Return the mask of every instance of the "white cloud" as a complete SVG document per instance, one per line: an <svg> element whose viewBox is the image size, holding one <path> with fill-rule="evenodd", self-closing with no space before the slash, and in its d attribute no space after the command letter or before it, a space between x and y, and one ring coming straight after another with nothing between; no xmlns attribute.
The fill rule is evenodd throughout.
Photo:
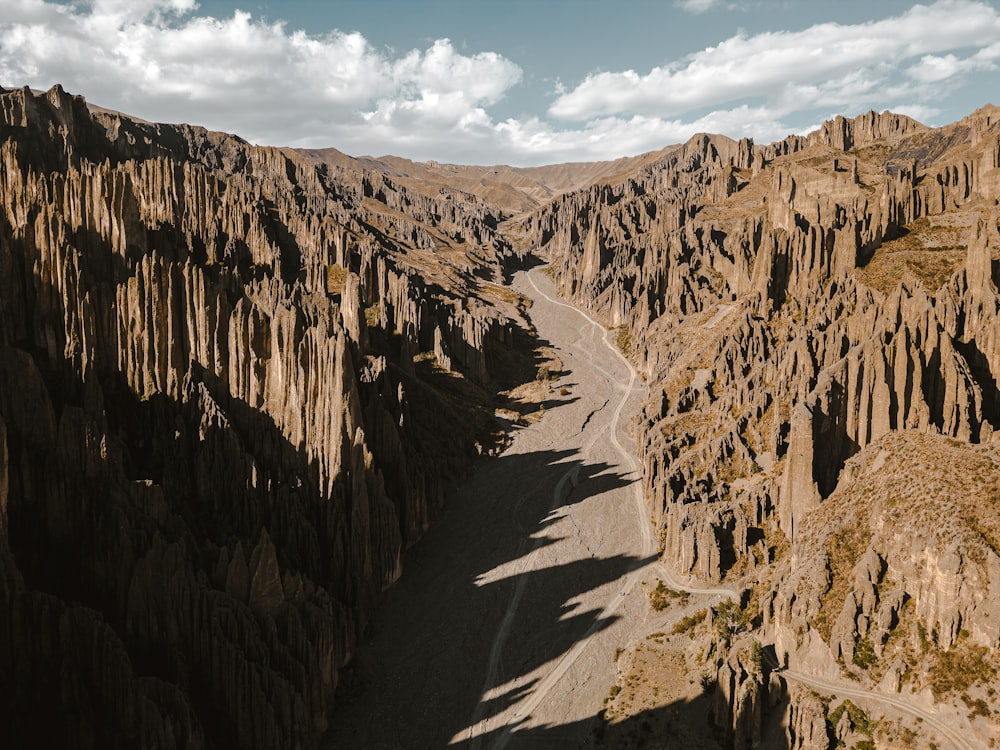
<svg viewBox="0 0 1000 750"><path fill-rule="evenodd" d="M987 47L981 49L973 56L977 61L984 62L990 62L1000 60L1000 41L997 41Z"/></svg>
<svg viewBox="0 0 1000 750"><path fill-rule="evenodd" d="M782 138L795 130L772 118L766 109L739 105L731 109L716 111L692 120L668 119L638 115L628 118L610 117L594 120L579 128L557 130L537 118L526 121L509 120L498 125L497 129L509 151L523 155L543 155L549 162L611 159L627 154L636 154L660 149L667 145L685 141L698 133L723 133L731 137L753 136L765 142Z"/></svg>
<svg viewBox="0 0 1000 750"><path fill-rule="evenodd" d="M198 14L194 0L93 0L70 5L49 0L0 0L0 83L45 88L57 82L97 103L156 121L186 121L236 133L258 143L314 147L334 146L350 153L395 153L413 158L460 162L533 164L558 161L605 159L662 148L699 132L722 132L733 137L749 135L761 142L782 137L829 115L902 104L900 109L923 120L938 115L937 103L973 75L996 70L1000 55L1000 15L986 2L943 0L928 6L917 5L899 16L857 25L819 24L802 31L741 34L647 72L598 72L571 88L556 80L549 114L561 122L530 115L498 121L490 110L519 84L524 74L516 63L494 52L467 53L446 39L428 40L423 48L397 53L378 47L359 33L308 34L237 11L227 19ZM746 6L720 0L678 0L676 5L690 12Z"/></svg>
<svg viewBox="0 0 1000 750"><path fill-rule="evenodd" d="M859 74L884 76L884 70L914 57L971 47L988 47L1000 36L1000 14L986 3L969 0L942 0L930 6L917 5L900 16L863 24L847 25L832 23L819 24L798 32L769 32L750 36L739 34L667 66L654 68L644 76L634 71L596 73L555 100L549 114L565 120L581 120L624 113L669 116L754 96L770 101L788 99L789 91ZM841 107L856 104L851 88L845 88L837 98ZM836 93L828 89L827 98Z"/></svg>
<svg viewBox="0 0 1000 750"><path fill-rule="evenodd" d="M888 107L893 112L910 117L921 122L926 122L938 116L942 113L941 109L936 107L921 104L903 103Z"/></svg>
<svg viewBox="0 0 1000 750"><path fill-rule="evenodd" d="M393 65L393 76L399 84L413 83L422 91L450 94L460 94L464 99L491 104L496 103L508 89L519 81L522 73L519 67L493 52L482 53L469 57L456 53L449 40L438 40L424 53L414 50Z"/></svg>
<svg viewBox="0 0 1000 750"><path fill-rule="evenodd" d="M447 38L435 41L427 50L414 50L395 58L373 47L361 34L336 31L319 36L288 30L283 23L265 23L240 10L224 19L192 15L194 0L95 0L87 6L74 7L36 0L15 0L0 20L0 81L7 85L32 85L45 88L56 82L100 105L120 108L148 119L171 121L195 119L201 124L237 132L255 141L286 145L328 145L370 123L381 123L388 137L393 128L431 127L447 132L489 122L483 108L495 104L522 77L520 67L494 52L461 55Z"/></svg>
<svg viewBox="0 0 1000 750"><path fill-rule="evenodd" d="M700 14L706 12L712 8L721 5L721 0L675 0L675 6L686 12L696 14Z"/></svg>
<svg viewBox="0 0 1000 750"><path fill-rule="evenodd" d="M925 55L919 62L908 69L907 74L922 84L929 84L936 83L957 77L965 73L988 69L995 67L992 63L975 57L967 58L960 58L953 54L941 55Z"/></svg>
<svg viewBox="0 0 1000 750"><path fill-rule="evenodd" d="M728 11L747 11L754 7L759 6L759 2L755 3L750 3L745 0L742 2L726 2L723 0L674 0L674 6L683 11L695 15L700 15L714 9L724 9Z"/></svg>

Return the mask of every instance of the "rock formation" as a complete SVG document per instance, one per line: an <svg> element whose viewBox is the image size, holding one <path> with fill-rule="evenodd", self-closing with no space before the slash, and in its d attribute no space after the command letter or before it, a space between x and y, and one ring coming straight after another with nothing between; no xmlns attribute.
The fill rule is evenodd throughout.
<svg viewBox="0 0 1000 750"><path fill-rule="evenodd" d="M451 482L489 438L492 411L459 396L448 383L463 381L486 402L496 356L507 361L519 318L509 296L493 293L511 253L487 204L405 189L383 174L342 158L339 163L291 150L254 147L237 138L186 126L152 125L99 109L57 87L43 94L24 89L0 91L0 708L13 746L314 748L335 702L338 680L384 591L399 574L402 551L423 533ZM440 364L414 354L447 350Z"/></svg>
<svg viewBox="0 0 1000 750"><path fill-rule="evenodd" d="M645 490L669 565L703 580L736 582L753 590L755 635L811 670L843 674L872 687L885 680L915 692L931 686L939 700L985 700L996 717L998 697L984 693L1000 663L998 539L997 452L1000 300L995 258L1000 250L1000 111L989 105L956 124L935 131L891 112L829 121L817 132L766 146L709 135L697 136L622 179L568 193L504 229L543 250L561 292L620 330L619 340L652 389L638 428ZM759 693L745 671L724 662L719 678L730 738L747 738L745 698ZM823 714L792 690L788 740L793 747L826 747L813 725ZM933 685L935 670L964 649L991 665L952 693ZM970 726L987 742L986 724L970 716Z"/></svg>

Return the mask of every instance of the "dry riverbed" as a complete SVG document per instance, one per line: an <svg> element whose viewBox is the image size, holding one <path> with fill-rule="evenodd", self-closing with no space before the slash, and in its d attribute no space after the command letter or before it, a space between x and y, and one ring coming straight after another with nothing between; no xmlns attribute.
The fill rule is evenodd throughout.
<svg viewBox="0 0 1000 750"><path fill-rule="evenodd" d="M637 464L624 429L642 401L643 385L614 347L612 334L557 298L542 271L519 275L516 287L534 301L529 315L540 336L551 348L559 369L549 370L543 418L524 422L503 455L482 461L423 540L406 555L404 575L391 591L373 626L373 634L358 653L327 739L327 747L403 748L442 747L587 747L609 743L616 734L603 715L623 654L629 654L664 614L651 611L644 585L656 579L656 548L637 481ZM689 696L696 696L699 688L684 674L677 676Z"/></svg>

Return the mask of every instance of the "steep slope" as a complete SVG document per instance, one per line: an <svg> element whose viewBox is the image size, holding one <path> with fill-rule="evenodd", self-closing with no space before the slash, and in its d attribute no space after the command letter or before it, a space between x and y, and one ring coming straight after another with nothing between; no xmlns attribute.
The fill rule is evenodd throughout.
<svg viewBox="0 0 1000 750"><path fill-rule="evenodd" d="M978 713L961 719L980 741L990 741L1000 707L996 694L987 695L1000 644L995 602L1000 570L992 528L954 504L971 486L937 478L930 470L939 443L914 442L908 487L937 487L928 498L887 507L851 461L874 461L898 434L938 436L981 469L973 497L982 517L997 515L991 440L997 427L998 325L997 256L1000 188L1000 110L991 106L938 131L889 113L834 119L812 134L765 146L702 135L625 179L562 196L533 214L501 227L516 242L542 248L560 292L620 328L620 341L652 387L640 424L643 478L666 561L681 574L745 585L745 616L755 631L725 644L731 657L721 706L733 720L719 720L740 747L763 725L740 718L768 677L752 689L746 638L757 638L799 667L852 677L867 685L878 680L853 668L853 644L867 637L874 606L853 581L878 560L877 582L888 575L898 601L881 611L882 625L872 633L873 660L881 659L904 601L918 614L907 622L909 637L946 659L966 642L992 667L975 675L964 694L937 694L941 701L986 701ZM826 733L808 730L819 709L797 694L790 710L789 742L794 746L826 746ZM854 528L850 566L838 558L835 518L868 519ZM955 516L938 534L921 533L934 512ZM947 560L948 576L916 573L933 560ZM903 538L890 544L879 533L888 525ZM927 674L909 685L915 690L929 684Z"/></svg>
<svg viewBox="0 0 1000 750"><path fill-rule="evenodd" d="M511 348L519 333L518 297L498 287L509 252L483 203L446 201L406 190L384 175L352 162L333 167L285 150L252 147L235 137L186 126L153 125L94 108L56 87L46 93L0 90L0 709L7 746L98 747L313 747L333 707L339 669L348 661L386 587L399 575L401 552L424 532L451 481L491 439L494 373L533 367Z"/></svg>

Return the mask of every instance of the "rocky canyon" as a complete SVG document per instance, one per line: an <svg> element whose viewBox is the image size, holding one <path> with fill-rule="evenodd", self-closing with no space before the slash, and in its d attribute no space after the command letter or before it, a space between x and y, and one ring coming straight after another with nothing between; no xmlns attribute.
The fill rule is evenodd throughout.
<svg viewBox="0 0 1000 750"><path fill-rule="evenodd" d="M194 126L155 124L96 106L60 87L0 89L0 729L3 747L297 748L440 747L988 748L1000 742L1000 110L989 105L942 129L887 112L831 119L814 132L765 145L713 134L620 161L530 168L462 166L264 146Z"/></svg>

